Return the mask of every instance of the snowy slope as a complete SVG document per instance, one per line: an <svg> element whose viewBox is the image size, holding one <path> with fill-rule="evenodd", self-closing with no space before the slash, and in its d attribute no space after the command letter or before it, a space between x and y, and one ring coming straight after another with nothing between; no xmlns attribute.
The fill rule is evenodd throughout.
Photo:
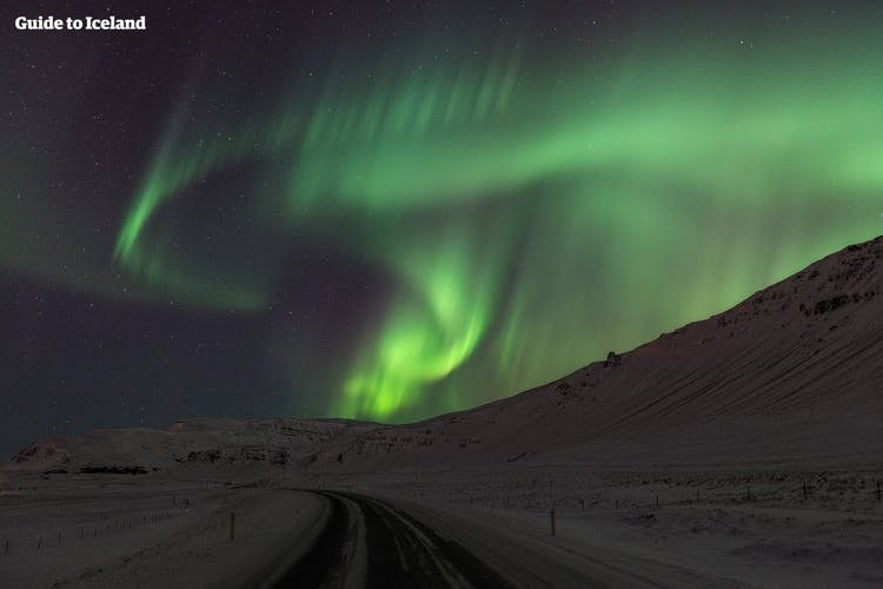
<svg viewBox="0 0 883 589"><path fill-rule="evenodd" d="M883 270L883 237L832 254L792 276L757 293L726 312L680 328L634 350L588 366L552 383L481 407L403 426L379 428L331 443L319 457L316 466L341 469L515 462L537 458L611 463L643 461L676 463L847 461L862 463L882 461L883 420L883 299L880 295Z"/></svg>
<svg viewBox="0 0 883 589"><path fill-rule="evenodd" d="M414 424L390 426L340 420L271 420L260 422L200 419L178 422L166 431L143 429L102 430L83 436L40 441L21 451L11 467L32 470L62 469L72 472L95 466L162 468L182 463L235 463L264 462L335 471L455 465L508 464L522 461L587 462L610 464L711 464L732 463L874 465L883 463L883 394L883 299L880 295L883 278L883 237L828 256L783 281L758 292L730 310L680 328L638 348L589 365L546 385L470 410L444 415Z"/></svg>

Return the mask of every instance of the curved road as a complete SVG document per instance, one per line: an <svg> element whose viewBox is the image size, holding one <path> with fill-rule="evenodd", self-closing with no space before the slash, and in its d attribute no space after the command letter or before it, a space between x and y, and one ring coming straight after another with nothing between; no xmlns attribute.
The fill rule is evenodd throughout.
<svg viewBox="0 0 883 589"><path fill-rule="evenodd" d="M331 511L326 524L309 551L270 584L274 587L306 587L362 585L369 588L410 587L512 587L510 583L456 542L439 537L437 533L408 514L380 500L356 494L322 491L322 495L331 502ZM360 559L359 548L365 548L364 556Z"/></svg>
<svg viewBox="0 0 883 589"><path fill-rule="evenodd" d="M723 579L700 578L690 571L668 565L625 558L618 561L560 550L556 553L550 553L506 535L458 521L439 511L415 506L401 507L377 498L342 491L312 491L327 499L329 506L324 524L311 545L296 561L285 566L256 584L262 587L285 588L342 587L391 588L431 588L464 587L488 588L533 587L657 587L674 585L703 587L734 586Z"/></svg>

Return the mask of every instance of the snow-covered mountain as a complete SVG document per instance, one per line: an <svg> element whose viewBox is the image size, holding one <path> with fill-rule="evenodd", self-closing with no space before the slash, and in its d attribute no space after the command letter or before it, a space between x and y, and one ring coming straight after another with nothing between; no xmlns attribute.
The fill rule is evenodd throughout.
<svg viewBox="0 0 883 589"><path fill-rule="evenodd" d="M883 459L883 243L883 237L842 250L753 295L730 310L683 327L626 353L614 353L549 384L469 410L447 414L417 423L393 426L343 420L278 419L258 422L198 418L177 422L165 431L139 428L102 430L87 435L39 441L24 449L13 461L11 468L76 472L113 468L153 469L191 463L230 464L264 462L283 466L335 471L544 462L616 464L822 464L881 465Z"/></svg>
<svg viewBox="0 0 883 589"><path fill-rule="evenodd" d="M549 384L480 407L403 426L379 428L331 442L316 460L316 467L367 468L502 463L538 459L567 462L716 464L722 463L883 462L883 302L883 237L834 253L786 279L756 293L728 311L685 326L629 352L610 355Z"/></svg>

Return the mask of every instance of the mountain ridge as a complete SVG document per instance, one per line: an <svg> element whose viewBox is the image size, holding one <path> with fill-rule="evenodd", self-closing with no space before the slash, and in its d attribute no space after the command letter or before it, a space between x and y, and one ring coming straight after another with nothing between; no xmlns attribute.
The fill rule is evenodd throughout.
<svg viewBox="0 0 883 589"><path fill-rule="evenodd" d="M35 442L14 458L14 467L31 469L133 464L165 468L181 462L235 463L261 461L324 471L496 464L542 460L612 462L697 460L704 450L707 462L815 460L825 456L832 460L880 461L865 450L883 437L883 403L878 392L883 383L883 302L882 285L883 236L836 251L782 280L756 292L728 310L685 325L626 352L615 353L543 385L476 407L407 424L389 425L343 420L276 419L253 422L231 419L196 418L175 422L167 431L142 428L97 431L87 435Z"/></svg>
<svg viewBox="0 0 883 589"><path fill-rule="evenodd" d="M616 454L613 436L629 440L655 430L703 430L702 424L741 421L754 427L776 415L806 423L831 425L830 414L862 422L862 414L883 412L875 387L883 382L883 370L873 359L883 356L883 309L879 260L883 257L883 236L828 255L783 280L756 292L732 308L661 335L656 339L621 354L611 352L606 361L594 362L550 383L475 408L401 426L377 428L320 452L319 464L354 453L358 465L394 466L512 461L580 446L596 445L599 451ZM795 432L790 439L797 455L818 455L818 449L805 448L794 441L801 436ZM760 460L764 445L758 442L752 451L742 450L745 460ZM883 433L865 423L868 437ZM578 456L591 457L593 452L581 451Z"/></svg>

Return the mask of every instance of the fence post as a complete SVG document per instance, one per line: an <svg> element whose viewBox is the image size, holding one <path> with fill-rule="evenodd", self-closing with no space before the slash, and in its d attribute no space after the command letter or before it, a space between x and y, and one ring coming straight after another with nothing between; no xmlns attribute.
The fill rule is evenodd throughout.
<svg viewBox="0 0 883 589"><path fill-rule="evenodd" d="M550 513L550 520L551 534L552 536L556 536L556 529L555 510L551 508Z"/></svg>
<svg viewBox="0 0 883 589"><path fill-rule="evenodd" d="M877 502L881 502L881 484L880 480L876 480L876 490Z"/></svg>
<svg viewBox="0 0 883 589"><path fill-rule="evenodd" d="M235 512L231 512L230 515L230 540L233 541L235 537Z"/></svg>
<svg viewBox="0 0 883 589"><path fill-rule="evenodd" d="M803 480L803 496L805 500L808 498L808 494L806 480Z"/></svg>

